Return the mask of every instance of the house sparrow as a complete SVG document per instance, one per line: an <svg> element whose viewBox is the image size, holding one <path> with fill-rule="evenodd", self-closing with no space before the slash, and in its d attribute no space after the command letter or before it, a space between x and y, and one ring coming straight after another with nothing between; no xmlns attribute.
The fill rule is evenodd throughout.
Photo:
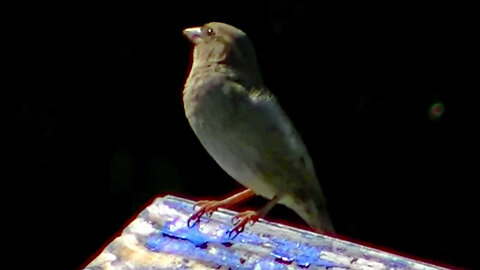
<svg viewBox="0 0 480 270"><path fill-rule="evenodd" d="M185 29L183 33L194 45L192 66L184 87L183 98L186 116L193 130L203 146L218 164L232 177L248 189L221 201L198 201L200 208L190 217L189 223L197 224L203 214L210 214L219 207L227 207L246 199L254 195L260 195L270 200L265 207L257 211L247 211L239 214L234 220L234 226L230 233L241 233L248 222L253 223L265 215L277 203L283 204L295 211L318 233L333 232L333 227L326 209L325 200L315 172L311 158L300 136L274 96L264 84L259 70L253 45L247 35L239 29L224 23L212 22L199 27Z"/></svg>

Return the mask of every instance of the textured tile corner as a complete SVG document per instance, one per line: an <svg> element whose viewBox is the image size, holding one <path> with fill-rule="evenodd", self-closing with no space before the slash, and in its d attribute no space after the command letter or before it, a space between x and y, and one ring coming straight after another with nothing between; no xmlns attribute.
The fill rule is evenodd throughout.
<svg viewBox="0 0 480 270"><path fill-rule="evenodd" d="M194 202L173 196L167 196L155 200L140 213L124 230L120 236L115 239L94 259L84 268L89 270L112 269L257 269L400 269L445 269L439 267L333 238L262 220L247 229L233 240L228 238L227 232L232 226L230 220L236 213L222 208L210 218L202 218L201 222L191 229L187 227L187 220L192 211Z"/></svg>

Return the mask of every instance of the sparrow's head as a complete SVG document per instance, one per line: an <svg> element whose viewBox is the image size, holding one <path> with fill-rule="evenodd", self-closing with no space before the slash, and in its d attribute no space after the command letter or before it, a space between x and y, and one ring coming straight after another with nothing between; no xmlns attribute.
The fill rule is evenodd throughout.
<svg viewBox="0 0 480 270"><path fill-rule="evenodd" d="M186 28L183 33L194 45L193 61L195 66L222 63L234 68L246 69L256 68L256 58L254 48L250 40L244 32L228 24L216 22L211 22L199 27Z"/></svg>

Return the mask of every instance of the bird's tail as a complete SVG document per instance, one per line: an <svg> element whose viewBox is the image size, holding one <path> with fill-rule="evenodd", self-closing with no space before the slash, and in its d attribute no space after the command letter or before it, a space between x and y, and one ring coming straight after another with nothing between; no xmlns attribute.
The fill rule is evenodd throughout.
<svg viewBox="0 0 480 270"><path fill-rule="evenodd" d="M326 211L320 215L319 216L315 222L313 222L309 223L309 227L310 226L317 232L323 234L325 233L330 234L334 234L335 232L333 224L327 211Z"/></svg>
<svg viewBox="0 0 480 270"><path fill-rule="evenodd" d="M334 226L333 225L324 203L325 202L315 202L314 200L310 200L305 202L301 205L296 205L295 210L302 218L307 224L317 232L323 234L335 234Z"/></svg>

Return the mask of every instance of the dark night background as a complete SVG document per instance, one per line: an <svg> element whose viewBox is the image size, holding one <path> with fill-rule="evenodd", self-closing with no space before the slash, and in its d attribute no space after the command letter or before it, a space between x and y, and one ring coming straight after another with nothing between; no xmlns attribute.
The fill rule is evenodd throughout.
<svg viewBox="0 0 480 270"><path fill-rule="evenodd" d="M467 120L469 94L462 94L469 87L465 80L473 74L468 67L472 33L467 29L471 24L468 9L434 4L422 6L340 4L336 6L313 4L307 1L270 0L253 4L248 2L236 6L214 1L192 3L182 2L150 5L130 4L95 5L77 4L21 7L7 26L14 36L12 54L15 60L10 66L13 93L17 93L14 104L16 164L14 182L19 185L17 219L29 228L29 245L39 245L50 268L58 266L63 269L80 267L146 203L155 196L173 194L193 199L224 197L241 188L208 155L192 132L184 115L181 94L189 65L191 46L181 34L182 29L212 21L227 22L245 31L253 41L266 84L275 94L301 134L313 158L338 233L350 240L388 249L438 263L463 267L473 267L473 252L468 245L474 232L472 222L478 200L474 194L471 154L472 136L468 129L474 123ZM289 209L277 205L267 219L305 227L304 223ZM429 108L436 103L444 104L444 114L437 119L429 118ZM261 206L265 200L256 199L235 209ZM23 210L36 217L26 222Z"/></svg>

